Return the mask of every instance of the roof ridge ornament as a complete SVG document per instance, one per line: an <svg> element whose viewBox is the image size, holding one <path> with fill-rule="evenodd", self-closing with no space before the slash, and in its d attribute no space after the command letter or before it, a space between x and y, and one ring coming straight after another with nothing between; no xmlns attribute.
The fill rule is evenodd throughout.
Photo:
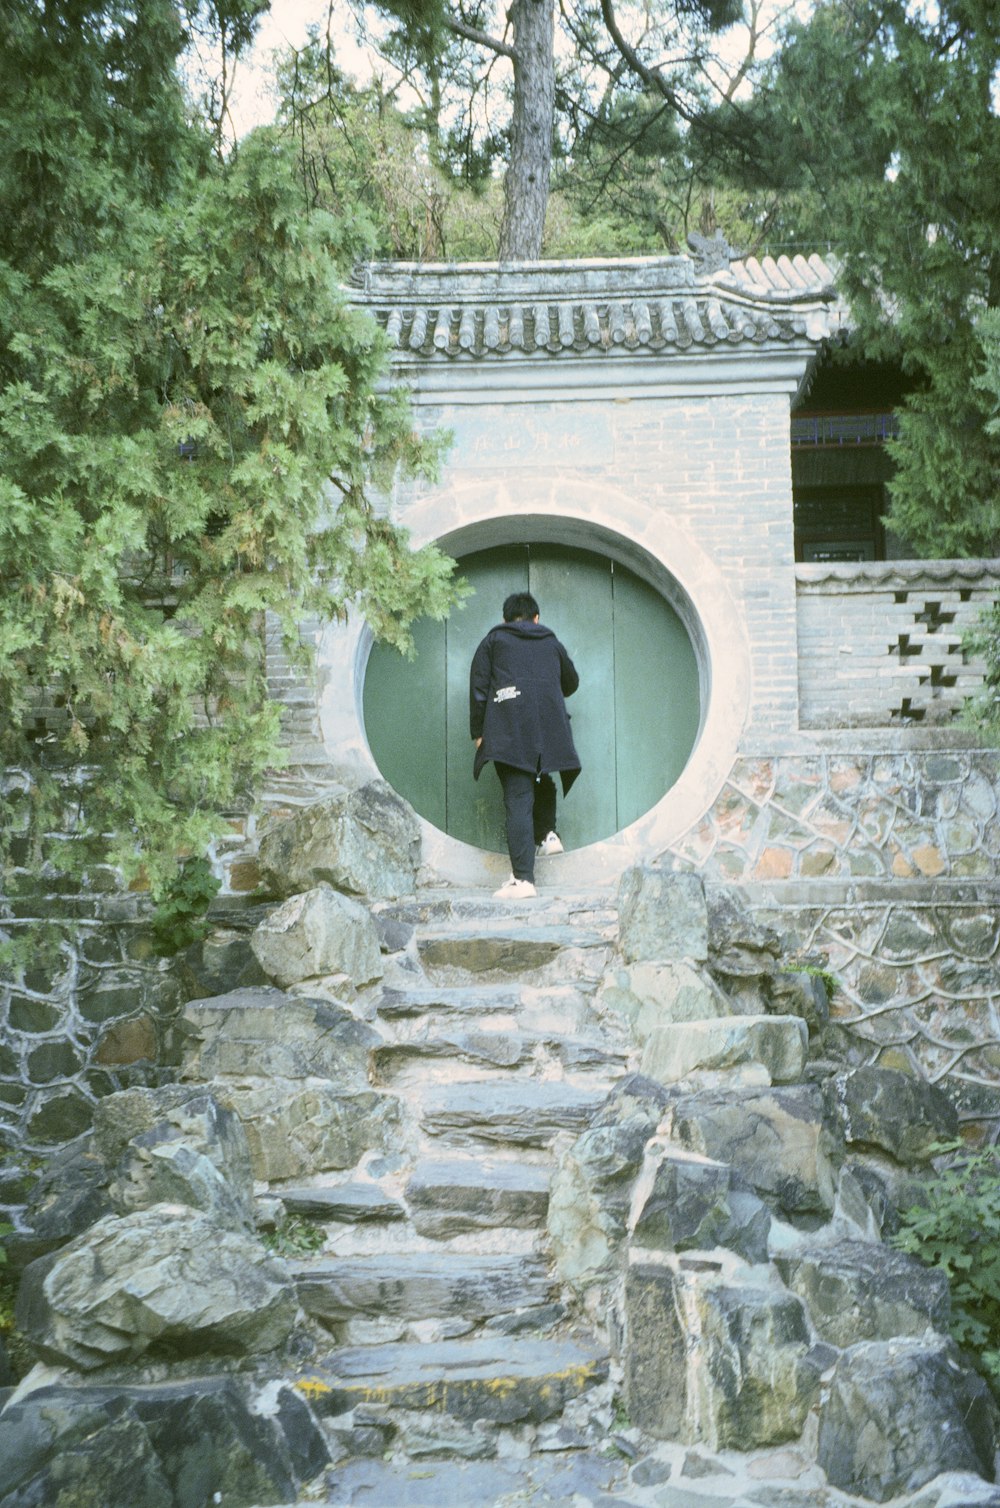
<svg viewBox="0 0 1000 1508"><path fill-rule="evenodd" d="M721 271L728 271L731 263L743 257L744 253L730 245L721 229L717 228L711 237L694 232L688 233L687 242L694 264L696 276L712 275Z"/></svg>

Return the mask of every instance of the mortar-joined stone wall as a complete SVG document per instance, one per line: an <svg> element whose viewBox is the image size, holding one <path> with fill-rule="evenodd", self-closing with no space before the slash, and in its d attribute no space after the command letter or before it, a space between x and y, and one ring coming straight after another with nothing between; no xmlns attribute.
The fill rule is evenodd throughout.
<svg viewBox="0 0 1000 1508"><path fill-rule="evenodd" d="M160 957L151 928L151 906L145 893L123 889L114 871L99 870L74 891L64 882L55 892L44 875L30 880L25 870L14 871L22 886L13 897L4 898L0 935L18 944L31 932L34 952L29 962L0 969L0 1220L23 1205L25 1189L51 1152L89 1129L96 1101L121 1089L159 1084L171 1078L179 1055L176 1020L190 995L223 989L247 969L250 956L245 924L251 915L245 892L257 885L255 818L233 814L228 837L218 840L210 856L224 884L213 910L214 930L203 946ZM228 918L244 918L244 925L227 926Z"/></svg>
<svg viewBox="0 0 1000 1508"><path fill-rule="evenodd" d="M826 735L835 747L810 753L739 759L708 814L664 858L700 872L708 884L736 884L758 918L774 927L808 960L822 958L837 987L830 1015L844 1030L841 1041L856 1061L920 1072L949 1090L963 1118L996 1136L1000 1127L1000 751L975 747L968 736L925 733L937 746L914 748L915 730L869 736L870 748L846 747L847 735Z"/></svg>
<svg viewBox="0 0 1000 1508"><path fill-rule="evenodd" d="M681 861L703 872L706 877L728 882L815 881L900 881L912 880L1000 882L1000 750L978 748L969 734L939 735L928 748L913 747L917 736L903 731L856 739L853 748L845 735L813 740L810 752L738 757L709 811L669 850Z"/></svg>
<svg viewBox="0 0 1000 1508"><path fill-rule="evenodd" d="M994 1141L1000 1136L1000 919L997 890L952 896L923 885L895 895L891 886L878 897L869 886L854 900L781 887L754 896L754 915L779 930L790 948L799 947L804 955L823 956L835 984L830 1018L841 1025L854 1062L918 1073L946 1090L957 1107L960 1121Z"/></svg>

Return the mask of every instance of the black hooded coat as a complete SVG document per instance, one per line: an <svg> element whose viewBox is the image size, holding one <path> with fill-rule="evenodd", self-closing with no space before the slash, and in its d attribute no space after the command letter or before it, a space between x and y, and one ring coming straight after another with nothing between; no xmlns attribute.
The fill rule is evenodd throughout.
<svg viewBox="0 0 1000 1508"><path fill-rule="evenodd" d="M565 795L581 769L564 700L579 686L579 676L565 648L549 628L529 620L520 620L492 627L475 652L470 673L470 728L472 739L483 738L475 754L474 775L477 781L485 764L493 760L532 773L559 771Z"/></svg>

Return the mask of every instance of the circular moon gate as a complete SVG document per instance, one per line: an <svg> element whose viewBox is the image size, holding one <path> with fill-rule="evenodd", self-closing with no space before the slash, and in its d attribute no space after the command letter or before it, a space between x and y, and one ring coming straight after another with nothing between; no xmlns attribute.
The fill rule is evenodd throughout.
<svg viewBox="0 0 1000 1508"><path fill-rule="evenodd" d="M472 777L473 744L469 735L468 680L471 658L482 636L501 619L502 602L509 593L527 589L539 600L541 620L563 641L580 674L580 690L567 702L583 771L565 803L560 799L558 824L566 849L575 849L611 836L653 808L682 773L698 736L702 704L698 662L688 631L671 605L655 588L621 563L591 551L556 544L520 542L461 555L458 567L473 593L445 624L422 620L415 625L416 660L408 660L386 646L374 644L365 674L363 708L370 751L383 776L427 821L450 836L483 849L505 852L503 814L499 783L488 768L477 784Z"/></svg>

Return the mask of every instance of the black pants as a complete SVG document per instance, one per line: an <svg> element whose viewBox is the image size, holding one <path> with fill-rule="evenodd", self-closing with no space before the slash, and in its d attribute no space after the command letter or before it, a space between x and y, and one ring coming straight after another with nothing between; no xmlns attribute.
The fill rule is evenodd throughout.
<svg viewBox="0 0 1000 1508"><path fill-rule="evenodd" d="M545 773L537 775L496 761L495 767L502 787L505 810L507 843L514 878L534 882L535 847L555 828L556 812L556 788L551 776Z"/></svg>

